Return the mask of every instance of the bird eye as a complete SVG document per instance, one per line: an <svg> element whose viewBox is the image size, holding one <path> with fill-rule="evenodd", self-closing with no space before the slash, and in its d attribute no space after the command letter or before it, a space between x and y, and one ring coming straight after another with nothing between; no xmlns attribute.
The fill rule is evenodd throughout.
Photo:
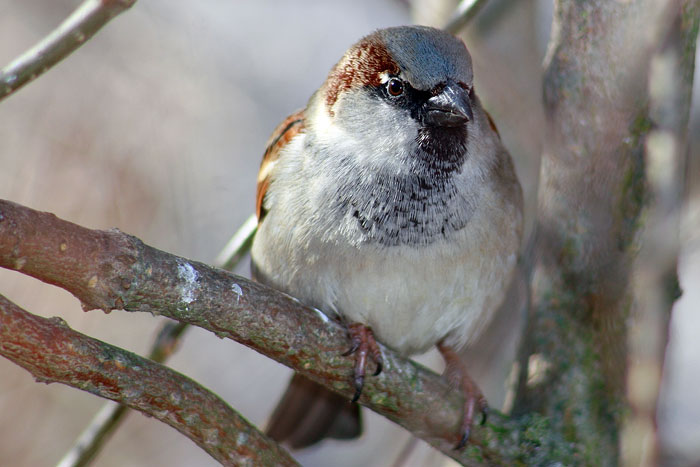
<svg viewBox="0 0 700 467"><path fill-rule="evenodd" d="M395 78L391 78L387 83L387 89L390 95L394 96L398 96L402 94L404 90L404 86L401 80Z"/></svg>

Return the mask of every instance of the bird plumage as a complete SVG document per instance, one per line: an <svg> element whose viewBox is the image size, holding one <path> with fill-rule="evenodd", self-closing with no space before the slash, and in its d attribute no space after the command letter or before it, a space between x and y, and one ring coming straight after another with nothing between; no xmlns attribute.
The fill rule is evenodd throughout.
<svg viewBox="0 0 700 467"><path fill-rule="evenodd" d="M360 40L346 52L304 110L294 114L282 123L270 139L258 180L257 210L260 221L252 251L253 272L256 279L290 294L346 323L361 323L370 327L379 341L405 355L422 352L440 342L456 348L472 342L485 327L500 302L515 265L522 229L522 195L511 161L492 122L474 92L471 60L462 40L432 28L414 26L380 30Z"/></svg>

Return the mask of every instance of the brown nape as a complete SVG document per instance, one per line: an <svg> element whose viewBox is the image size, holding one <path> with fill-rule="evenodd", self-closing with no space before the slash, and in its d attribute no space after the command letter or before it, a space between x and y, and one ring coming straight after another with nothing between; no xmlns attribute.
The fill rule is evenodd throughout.
<svg viewBox="0 0 700 467"><path fill-rule="evenodd" d="M327 80L326 105L332 116L333 114L332 108L341 93L353 88L359 89L365 86L379 86L381 82L381 74L385 72L394 75L398 75L400 68L386 48L378 34L374 33L363 38L351 48L347 52L330 72Z"/></svg>
<svg viewBox="0 0 700 467"><path fill-rule="evenodd" d="M314 444L325 438L344 439L350 439L358 437L362 430L359 405L300 375L295 373L284 395L278 404L269 421L266 434L278 442L285 442L293 449L300 449Z"/></svg>

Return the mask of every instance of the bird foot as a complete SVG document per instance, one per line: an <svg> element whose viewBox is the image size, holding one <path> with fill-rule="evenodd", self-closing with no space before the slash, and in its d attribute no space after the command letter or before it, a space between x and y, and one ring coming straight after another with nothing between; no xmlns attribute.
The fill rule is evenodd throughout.
<svg viewBox="0 0 700 467"><path fill-rule="evenodd" d="M365 369L367 365L367 357L370 356L376 365L376 369L373 375L377 375L382 371L383 358L381 352L371 329L363 324L359 323L353 323L348 326L348 332L351 342L351 348L342 355L347 356L354 354L355 358L354 376L353 380L355 389L355 393L351 402L356 402L359 398L363 389L365 374Z"/></svg>
<svg viewBox="0 0 700 467"><path fill-rule="evenodd" d="M459 387L465 397L462 422L460 429L460 438L455 448L457 450L462 449L467 443L473 423L475 410L478 408L482 415L481 425L485 424L489 410L487 402L477 385L471 378L463 362L457 353L450 347L441 342L437 346L445 361L446 365L444 374L452 384Z"/></svg>

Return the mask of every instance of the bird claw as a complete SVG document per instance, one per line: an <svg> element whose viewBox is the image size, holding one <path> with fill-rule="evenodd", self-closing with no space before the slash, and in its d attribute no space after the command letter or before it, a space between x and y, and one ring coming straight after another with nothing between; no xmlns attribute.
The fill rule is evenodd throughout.
<svg viewBox="0 0 700 467"><path fill-rule="evenodd" d="M486 406L486 401L482 397L483 405L482 404L480 408L481 409L482 419L480 423L481 426L484 426L486 424L489 413L489 408L487 404Z"/></svg>
<svg viewBox="0 0 700 467"><path fill-rule="evenodd" d="M454 450L460 450L465 446L469 438L474 420L474 413L477 406L482 416L480 425L485 425L487 418L489 409L486 400L477 386L469 375L465 366L455 351L442 343L438 343L438 348L446 362L446 366L445 373L450 381L459 386L465 398L464 408L462 422L460 429L460 439Z"/></svg>
<svg viewBox="0 0 700 467"><path fill-rule="evenodd" d="M348 356L354 353L358 350L360 343L359 345L359 341L357 342L353 342L351 348L342 354L340 355L343 356Z"/></svg>
<svg viewBox="0 0 700 467"><path fill-rule="evenodd" d="M466 444L469 438L473 424L475 404L479 404L479 410L482 416L479 425L482 426L486 424L489 408L485 399L472 381L468 390L464 384L460 385L466 399L464 407L464 415L461 427L460 426L461 437L454 450L461 450Z"/></svg>
<svg viewBox="0 0 700 467"><path fill-rule="evenodd" d="M355 392L353 396L352 401L353 403L358 401L358 400L361 395L364 383L364 375L360 375L362 376L357 376L354 378L354 382Z"/></svg>
<svg viewBox="0 0 700 467"><path fill-rule="evenodd" d="M462 449L466 444L468 440L470 433L470 427L463 431L463 432L459 442L457 444L454 449L458 451Z"/></svg>
<svg viewBox="0 0 700 467"><path fill-rule="evenodd" d="M383 362L380 354L379 358L375 358L376 368L375 373L374 371L373 376L377 376L381 373L383 366Z"/></svg>
<svg viewBox="0 0 700 467"><path fill-rule="evenodd" d="M355 353L354 382L355 391L352 402L356 402L360 398L364 384L365 370L368 355L373 359L376 365L376 369L373 375L378 376L382 370L383 364L383 360L380 349L370 328L360 323L353 323L348 326L348 333L352 342L350 350L341 355L348 356Z"/></svg>

